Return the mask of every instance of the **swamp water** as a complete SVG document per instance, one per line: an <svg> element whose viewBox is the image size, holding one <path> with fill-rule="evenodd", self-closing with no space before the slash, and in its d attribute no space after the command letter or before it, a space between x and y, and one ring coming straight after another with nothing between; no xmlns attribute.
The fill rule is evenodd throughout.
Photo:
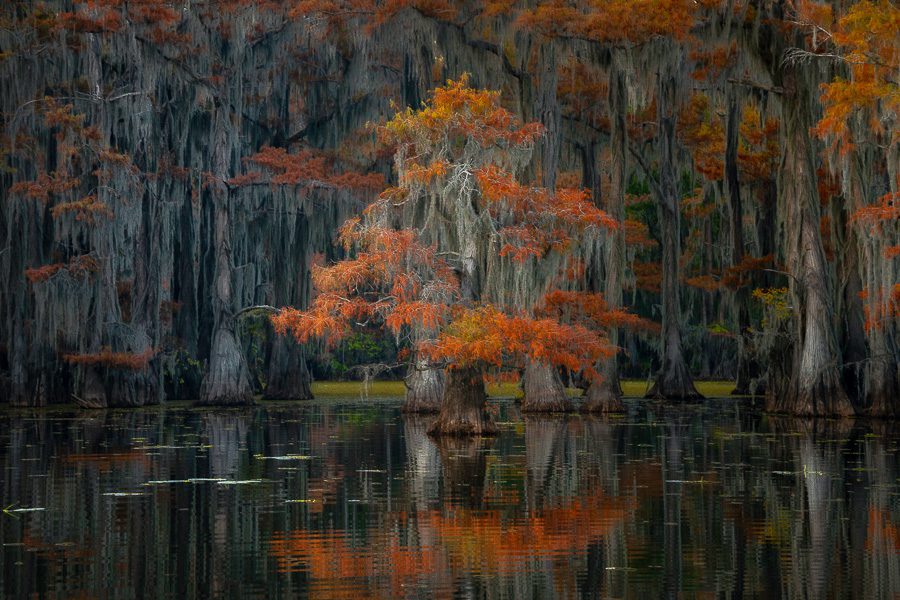
<svg viewBox="0 0 900 600"><path fill-rule="evenodd" d="M669 597L895 598L900 591L900 504L898 493L900 430L879 422L781 420L753 412L745 402L727 400L682 408L630 402L623 418L522 417L512 402L494 403L502 433L493 440L431 440L424 432L431 418L401 416L396 400L352 400L268 405L245 410L196 410L176 407L106 412L58 411L0 412L0 499L0 595L12 598L428 598L652 598Z"/></svg>

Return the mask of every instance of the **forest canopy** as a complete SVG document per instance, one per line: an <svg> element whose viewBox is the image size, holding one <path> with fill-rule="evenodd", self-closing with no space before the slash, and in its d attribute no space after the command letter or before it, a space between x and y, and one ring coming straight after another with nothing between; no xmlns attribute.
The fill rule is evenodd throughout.
<svg viewBox="0 0 900 600"><path fill-rule="evenodd" d="M804 0L628 0L443 2L438 0L48 0L42 3L15 0L0 7L0 396L16 407L73 402L89 407L140 406L184 398L208 405L242 405L266 398L308 399L311 376L341 376L364 364L407 380L409 410L435 410L453 396L458 413L438 417L443 427L488 432L492 425L484 413L483 376L522 378L526 410L570 410L564 383L584 388L583 408L601 413L622 410L620 377L651 379L648 397L670 401L699 400L695 379L733 379L735 393L765 395L767 409L801 415L900 415L900 122L900 8L894 0L823 2Z"/></svg>

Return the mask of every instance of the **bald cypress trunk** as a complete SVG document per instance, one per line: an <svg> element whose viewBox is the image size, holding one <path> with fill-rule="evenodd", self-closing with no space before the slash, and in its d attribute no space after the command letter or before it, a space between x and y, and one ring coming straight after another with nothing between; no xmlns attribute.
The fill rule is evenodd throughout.
<svg viewBox="0 0 900 600"><path fill-rule="evenodd" d="M733 85L728 90L728 101L726 125L726 146L724 162L726 185L730 208L730 229L732 244L731 266L740 266L744 256L743 214L740 183L738 173L738 153L739 109L737 95ZM736 306L738 329L738 360L735 387L731 393L735 395L744 395L749 393L754 360L751 350L752 342L750 327L750 316L748 306L750 300L747 287L742 285L735 293L734 302Z"/></svg>
<svg viewBox="0 0 900 600"><path fill-rule="evenodd" d="M308 400L313 398L310 382L311 379L302 348L290 335L276 335L272 343L272 352L269 358L268 373L264 395L266 399L287 400Z"/></svg>
<svg viewBox="0 0 900 600"><path fill-rule="evenodd" d="M560 108L557 95L557 81L558 83L556 41L552 39L543 43L539 51L540 66L537 105L537 112L544 131L540 144L541 184L549 190L555 190L558 168L561 136L560 127ZM529 361L522 382L525 395L521 409L526 412L546 412L571 411L575 407L566 395L561 379L553 366L539 361Z"/></svg>
<svg viewBox="0 0 900 600"><path fill-rule="evenodd" d="M795 333L793 363L788 384L770 386L766 404L767 410L809 416L847 416L854 413L842 385L839 372L840 356L836 347L834 314L833 309L834 285L825 256L820 227L820 207L817 189L814 152L809 136L810 120L809 93L795 68L787 65L785 74L784 119L785 148L779 183L780 210L784 216L785 256L795 311ZM776 395L775 390L781 388L784 392Z"/></svg>
<svg viewBox="0 0 900 600"><path fill-rule="evenodd" d="M229 191L225 181L228 176L227 116L223 107L217 107L213 115L213 159L212 163L215 180L210 185L210 194L214 209L214 235L215 269L212 306L215 324L207 371L201 386L201 394L197 403L201 405L246 405L254 402L244 355L236 339L232 293L233 279L233 267L231 259L231 231Z"/></svg>
<svg viewBox="0 0 900 600"><path fill-rule="evenodd" d="M526 367L522 381L524 396L521 405L522 412L569 412L574 410L574 405L567 395L563 383L557 370L551 366L530 360Z"/></svg>
<svg viewBox="0 0 900 600"><path fill-rule="evenodd" d="M435 436L448 435L455 436L478 435L495 435L499 430L486 410L486 395L482 370L476 367L449 368L445 375L445 382L440 411L437 420L428 428L428 433Z"/></svg>
<svg viewBox="0 0 900 600"><path fill-rule="evenodd" d="M694 385L685 360L681 330L680 270L679 263L681 255L680 232L680 207L675 168L676 74L674 68L671 73L659 76L659 87L657 97L658 109L659 181L657 192L658 211L661 231L662 267L661 298L662 305L661 366L653 385L646 395L647 398L688 401L702 398Z"/></svg>
<svg viewBox="0 0 900 600"><path fill-rule="evenodd" d="M608 101L611 124L610 151L610 191L606 211L618 222L623 222L625 217L624 202L626 179L627 126L626 122L627 104L625 74L618 63L615 49L610 68L610 80ZM605 361L597 369L601 377L590 383L581 409L588 412L603 413L623 412L622 392L618 374L618 353ZM624 281L625 259L625 242L622 227L608 233L604 242L603 260L605 269L604 296L610 311L622 307L622 289ZM617 347L620 338L618 328L611 328L608 333L609 343ZM591 187L595 201L599 206L599 182L592 182ZM592 151L589 159L592 163L596 160Z"/></svg>
<svg viewBox="0 0 900 600"><path fill-rule="evenodd" d="M406 390L404 403L401 410L408 413L435 413L440 411L444 384L444 374L441 370L429 366L426 361L418 361L410 367L409 372L405 379Z"/></svg>

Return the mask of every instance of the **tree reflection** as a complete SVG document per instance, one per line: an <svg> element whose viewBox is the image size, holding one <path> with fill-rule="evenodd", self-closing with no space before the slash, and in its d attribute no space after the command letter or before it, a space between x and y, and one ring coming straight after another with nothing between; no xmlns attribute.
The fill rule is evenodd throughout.
<svg viewBox="0 0 900 600"><path fill-rule="evenodd" d="M27 510L0 515L0 591L5 596L174 596L363 598L368 597L647 597L680 596L817 598L842 597L889 598L900 592L899 431L887 422L787 421L744 412L735 404L713 409L642 408L625 418L535 417L504 424L500 435L489 440L430 439L417 417L354 405L311 405L300 408L273 407L215 413L171 410L0 417L3 507ZM251 485L221 485L217 479L262 481Z"/></svg>

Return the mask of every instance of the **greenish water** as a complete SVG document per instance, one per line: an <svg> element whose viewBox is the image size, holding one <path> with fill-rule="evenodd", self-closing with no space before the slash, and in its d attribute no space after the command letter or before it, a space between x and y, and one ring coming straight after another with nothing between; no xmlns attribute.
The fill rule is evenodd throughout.
<svg viewBox="0 0 900 600"><path fill-rule="evenodd" d="M181 408L95 412L0 412L0 499L0 594L10 598L480 598L833 598L895 598L900 592L900 502L897 429L879 422L781 420L758 414L746 401L724 400L679 409L628 401L629 414L612 419L571 417L523 418L510 400L493 403L502 432L496 439L433 441L424 434L429 419L401 416L396 400L356 398L216 411Z"/></svg>

